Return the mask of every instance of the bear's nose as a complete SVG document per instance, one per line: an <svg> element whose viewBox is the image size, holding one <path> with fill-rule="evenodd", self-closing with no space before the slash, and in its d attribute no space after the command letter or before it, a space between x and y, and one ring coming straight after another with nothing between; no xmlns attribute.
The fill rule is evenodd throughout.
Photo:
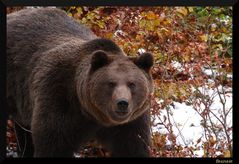
<svg viewBox="0 0 239 164"><path fill-rule="evenodd" d="M119 114L127 114L128 112L127 108L128 110L128 101L124 100L121 100L117 102L117 107L119 108L115 111Z"/></svg>

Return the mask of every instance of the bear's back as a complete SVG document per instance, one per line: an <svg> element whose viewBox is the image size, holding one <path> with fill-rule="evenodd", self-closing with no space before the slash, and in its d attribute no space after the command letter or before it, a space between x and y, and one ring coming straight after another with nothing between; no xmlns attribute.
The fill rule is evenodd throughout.
<svg viewBox="0 0 239 164"><path fill-rule="evenodd" d="M36 36L43 38L43 37L58 36L58 35L63 36L76 37L85 40L91 40L96 38L96 35L88 28L80 24L70 17L63 11L59 9L53 8L45 8L33 9L29 8L7 15L7 28L8 34L14 33L15 34L17 33L18 35L29 34L27 37L29 38L32 36L34 37L31 39L37 39Z"/></svg>
<svg viewBox="0 0 239 164"><path fill-rule="evenodd" d="M17 55L23 58L27 59L26 55L30 55L36 52L43 52L52 48L60 44L63 44L71 40L75 39L79 39L83 41L88 41L97 38L95 34L91 30L75 21L74 19L70 17L63 11L59 9L51 8L42 8L38 9L25 9L15 13L9 14L7 17L7 55Z"/></svg>

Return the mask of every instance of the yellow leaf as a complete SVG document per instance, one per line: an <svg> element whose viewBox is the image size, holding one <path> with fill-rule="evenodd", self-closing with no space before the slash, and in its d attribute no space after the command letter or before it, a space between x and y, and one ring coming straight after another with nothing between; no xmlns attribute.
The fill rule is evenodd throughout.
<svg viewBox="0 0 239 164"><path fill-rule="evenodd" d="M97 21L97 25L101 28L103 29L105 25L105 23L101 21Z"/></svg>
<svg viewBox="0 0 239 164"><path fill-rule="evenodd" d="M203 34L199 36L201 40L202 41L207 42L208 38L209 37L205 34Z"/></svg>
<svg viewBox="0 0 239 164"><path fill-rule="evenodd" d="M153 22L154 27L155 26L159 26L161 21L159 20L161 19L155 19Z"/></svg>
<svg viewBox="0 0 239 164"><path fill-rule="evenodd" d="M142 40L143 38L143 36L139 34L137 34L135 39L138 40Z"/></svg>
<svg viewBox="0 0 239 164"><path fill-rule="evenodd" d="M71 17L72 17L72 13L68 13L67 15Z"/></svg>
<svg viewBox="0 0 239 164"><path fill-rule="evenodd" d="M183 55L183 59L185 62L189 62L191 59L191 55L189 54L185 54Z"/></svg>
<svg viewBox="0 0 239 164"><path fill-rule="evenodd" d="M82 14L83 12L81 7L77 7L76 9L79 14Z"/></svg>
<svg viewBox="0 0 239 164"><path fill-rule="evenodd" d="M162 38L163 37L161 31L157 30L156 32L159 38Z"/></svg>
<svg viewBox="0 0 239 164"><path fill-rule="evenodd" d="M184 16L186 16L188 13L188 9L187 11L186 7L178 7L176 11Z"/></svg>
<svg viewBox="0 0 239 164"><path fill-rule="evenodd" d="M216 44L212 45L213 50L214 49L217 49L222 50L223 49L222 44Z"/></svg>
<svg viewBox="0 0 239 164"><path fill-rule="evenodd" d="M169 30L165 28L161 28L160 31L163 32L167 33L168 31Z"/></svg>
<svg viewBox="0 0 239 164"><path fill-rule="evenodd" d="M231 154L229 150L225 150L227 151L224 151L224 157L231 157Z"/></svg>
<svg viewBox="0 0 239 164"><path fill-rule="evenodd" d="M188 11L191 12L195 11L194 10L193 7L188 7Z"/></svg>
<svg viewBox="0 0 239 164"><path fill-rule="evenodd" d="M82 18L81 22L83 23L83 24L87 22L87 19L86 18Z"/></svg>
<svg viewBox="0 0 239 164"><path fill-rule="evenodd" d="M171 20L167 18L163 21L164 26L165 25L167 25L171 23Z"/></svg>
<svg viewBox="0 0 239 164"><path fill-rule="evenodd" d="M228 29L225 27L223 27L221 28L224 33L228 32Z"/></svg>

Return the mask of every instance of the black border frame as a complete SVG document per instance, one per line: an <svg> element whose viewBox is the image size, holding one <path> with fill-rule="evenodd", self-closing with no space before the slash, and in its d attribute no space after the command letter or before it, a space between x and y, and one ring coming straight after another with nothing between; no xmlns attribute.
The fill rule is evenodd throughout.
<svg viewBox="0 0 239 164"><path fill-rule="evenodd" d="M157 5L166 6L199 6L197 5L204 6L232 6L239 0L182 0L178 1L170 0L129 0L125 1L121 0L74 0L20 0L22 1L16 0L2 0L3 3L8 6L19 6L23 5L36 6L40 6L44 4L44 6L56 6L54 5L63 6L65 5L70 6L82 5L99 6L110 6L114 5L119 6L159 6Z"/></svg>
<svg viewBox="0 0 239 164"><path fill-rule="evenodd" d="M7 123L6 121L7 113L5 109L6 109L6 103L5 105L6 99L6 79L6 47L5 49L6 43L6 18L5 13L6 15L6 9L4 5L5 4L0 3L0 25L1 23L0 30L1 35L0 44L0 86L0 110L1 108L0 117L0 162L5 158L6 154L6 127Z"/></svg>
<svg viewBox="0 0 239 164"><path fill-rule="evenodd" d="M162 161L169 162L199 162L226 163L230 160L232 160L232 163L238 163L238 150L239 146L236 140L239 137L238 132L235 126L239 125L239 119L235 117L239 115L237 110L238 106L239 98L236 85L236 78L239 74L238 69L239 65L237 63L239 60L239 51L236 45L239 41L239 36L238 31L239 25L238 0L183 0L179 1L163 0L159 1L155 0L140 1L134 0L129 0L125 1L121 0L113 0L109 1L105 0L83 0L79 1L75 0L36 0L2 0L0 3L0 32L1 36L0 43L0 104L0 156L0 162L8 162L15 161L24 162L30 160L35 162L36 159L18 158L6 158L6 122L7 118L6 103L6 7L21 6L85 6L149 6L233 6L233 126L234 124L233 133L233 158L149 158L149 161L156 162ZM82 160L78 158L72 158L68 159L70 162ZM98 162L102 162L110 160L106 159L96 158L103 161ZM38 159L41 163L45 161L45 159ZM147 160L146 158L141 160ZM216 161L218 160L222 162Z"/></svg>

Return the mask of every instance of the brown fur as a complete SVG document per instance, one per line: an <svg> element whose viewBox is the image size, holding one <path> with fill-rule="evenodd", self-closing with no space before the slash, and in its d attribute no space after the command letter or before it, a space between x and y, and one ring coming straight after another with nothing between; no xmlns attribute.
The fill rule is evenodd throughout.
<svg viewBox="0 0 239 164"><path fill-rule="evenodd" d="M153 59L151 54L146 53L136 58L128 58L120 48L113 42L109 40L97 38L89 29L77 23L63 12L57 9L29 9L14 13L7 16L7 87L8 111L18 123L27 128L31 129L34 149L34 157L51 157L72 156L74 151L78 150L84 143L93 138L99 139L114 156L149 156L148 146L150 145L149 115L150 101L150 95L153 90L152 79L150 73L150 69L153 64ZM127 101L128 108L120 108L118 103L121 99ZM127 113L122 116L121 109L126 109ZM17 133L21 134L21 130Z"/></svg>

